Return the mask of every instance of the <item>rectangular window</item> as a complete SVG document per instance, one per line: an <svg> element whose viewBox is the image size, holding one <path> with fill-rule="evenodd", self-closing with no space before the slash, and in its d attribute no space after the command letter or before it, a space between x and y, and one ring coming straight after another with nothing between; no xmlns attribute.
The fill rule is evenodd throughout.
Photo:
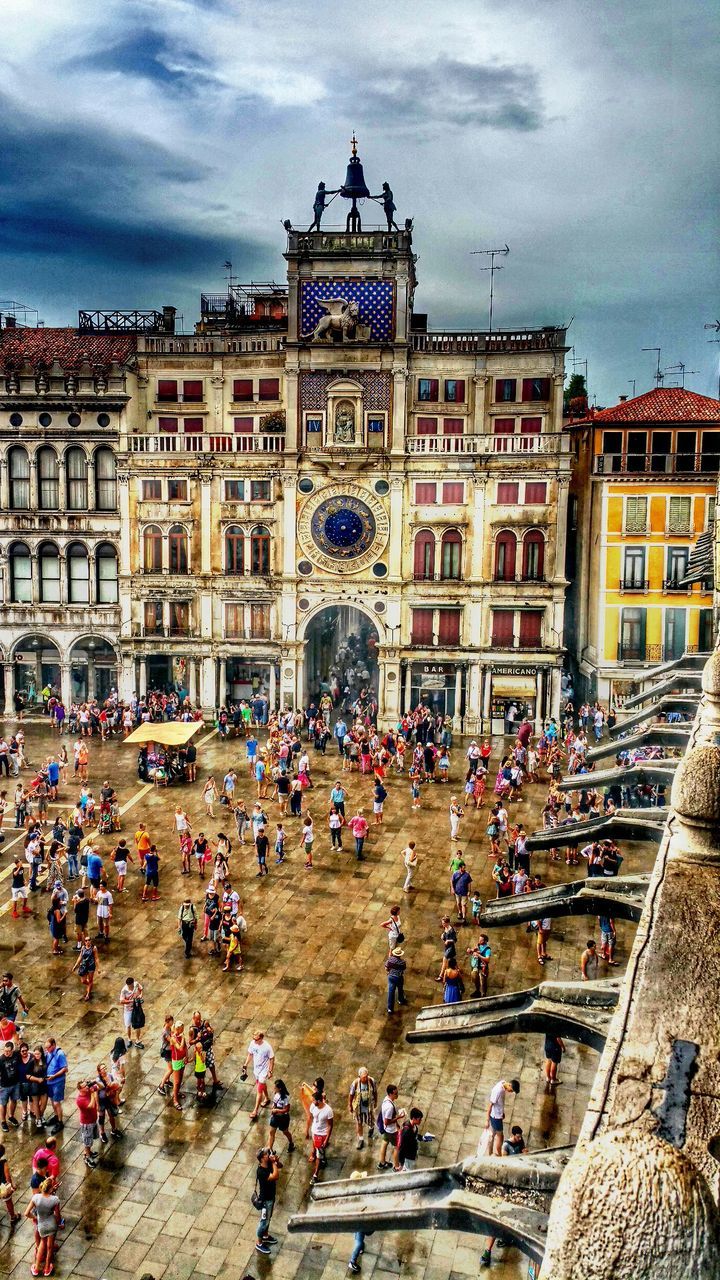
<svg viewBox="0 0 720 1280"><path fill-rule="evenodd" d="M495 402L516 402L516 379L511 379L505 378L496 380Z"/></svg>
<svg viewBox="0 0 720 1280"><path fill-rule="evenodd" d="M418 401L437 402L439 395L439 382L437 379L421 378L418 381L418 393L417 395Z"/></svg>
<svg viewBox="0 0 720 1280"><path fill-rule="evenodd" d="M98 603L118 603L118 567L117 560L114 554L102 554L97 557L97 571Z"/></svg>
<svg viewBox="0 0 720 1280"><path fill-rule="evenodd" d="M542 428L542 419L538 417L521 417L520 428L521 434L528 435L534 435L541 434Z"/></svg>
<svg viewBox="0 0 720 1280"><path fill-rule="evenodd" d="M250 480L250 501L259 502L271 502L271 484L270 480Z"/></svg>
<svg viewBox="0 0 720 1280"><path fill-rule="evenodd" d="M436 503L437 499L437 484L434 482L418 482L415 486L415 503L419 505Z"/></svg>
<svg viewBox="0 0 720 1280"><path fill-rule="evenodd" d="M644 473L647 468L647 431L629 431L627 438L626 471L634 473Z"/></svg>
<svg viewBox="0 0 720 1280"><path fill-rule="evenodd" d="M431 645L433 641L433 610L427 608L411 609L411 644Z"/></svg>
<svg viewBox="0 0 720 1280"><path fill-rule="evenodd" d="M177 403L178 399L178 385L176 380L160 379L157 385L157 402L170 402Z"/></svg>
<svg viewBox="0 0 720 1280"><path fill-rule="evenodd" d="M254 426L254 419L251 417L235 417L233 421L235 434L252 434Z"/></svg>
<svg viewBox="0 0 720 1280"><path fill-rule="evenodd" d="M462 436L464 432L464 419L460 418L445 418L443 421L443 436Z"/></svg>
<svg viewBox="0 0 720 1280"><path fill-rule="evenodd" d="M443 482L442 489L442 501L444 505L464 504L464 482Z"/></svg>
<svg viewBox="0 0 720 1280"><path fill-rule="evenodd" d="M493 433L497 437L513 436L515 429L515 418L496 418L493 422ZM509 442L501 438L496 440L493 447L495 452L505 452L509 450Z"/></svg>
<svg viewBox="0 0 720 1280"><path fill-rule="evenodd" d="M187 501L188 497L188 480L184 479L168 479L168 501Z"/></svg>
<svg viewBox="0 0 720 1280"><path fill-rule="evenodd" d="M160 431L168 433L177 433L178 429L178 417L167 417L161 416L158 420L158 427Z"/></svg>
<svg viewBox="0 0 720 1280"><path fill-rule="evenodd" d="M686 574L689 556L689 550L685 547L672 547L668 548L667 561L667 584L671 586L679 584Z"/></svg>
<svg viewBox="0 0 720 1280"><path fill-rule="evenodd" d="M162 602L154 601L146 601L144 605L144 631L146 635L158 635L163 633L163 606Z"/></svg>
<svg viewBox="0 0 720 1280"><path fill-rule="evenodd" d="M445 382L445 401L455 403L464 403L465 399L465 380L447 379Z"/></svg>
<svg viewBox="0 0 720 1280"><path fill-rule="evenodd" d="M689 533L691 529L691 496L674 496L669 498L668 511L668 533Z"/></svg>
<svg viewBox="0 0 720 1280"><path fill-rule="evenodd" d="M498 482L497 487L497 502L500 504L517 504L519 499L519 482Z"/></svg>
<svg viewBox="0 0 720 1280"><path fill-rule="evenodd" d="M69 602L74 603L89 603L89 561L85 553L76 555L70 554L67 559L68 569L68 586Z"/></svg>
<svg viewBox="0 0 720 1280"><path fill-rule="evenodd" d="M183 418L183 430L185 434L202 434L203 430L203 419L199 417L197 418Z"/></svg>
<svg viewBox="0 0 720 1280"><path fill-rule="evenodd" d="M625 519L625 533L645 533L647 529L647 496L631 497L626 498Z"/></svg>
<svg viewBox="0 0 720 1280"><path fill-rule="evenodd" d="M519 643L521 648L540 648L541 642L543 611L523 610L520 614Z"/></svg>
<svg viewBox="0 0 720 1280"><path fill-rule="evenodd" d="M233 382L233 402L251 401L254 399L253 388L253 379L235 379Z"/></svg>
<svg viewBox="0 0 720 1280"><path fill-rule="evenodd" d="M280 399L279 383L279 379L275 378L261 378L259 381L259 400L269 400L276 401Z"/></svg>
<svg viewBox="0 0 720 1280"><path fill-rule="evenodd" d="M527 482L525 488L525 504L545 504L547 501L547 482Z"/></svg>
<svg viewBox="0 0 720 1280"><path fill-rule="evenodd" d="M646 610L638 608L624 608L621 614L621 639L619 656L620 660L645 660L645 632Z"/></svg>
<svg viewBox="0 0 720 1280"><path fill-rule="evenodd" d="M145 501L160 501L162 497L161 484L161 479L152 479L150 480L143 480L142 485L142 499Z"/></svg>
<svg viewBox="0 0 720 1280"><path fill-rule="evenodd" d="M438 643L442 645L460 645L460 628L462 611L458 609L441 609L439 610Z"/></svg>
<svg viewBox="0 0 720 1280"><path fill-rule="evenodd" d="M170 602L170 635L175 636L184 636L189 634L189 613L190 607L188 602Z"/></svg>
<svg viewBox="0 0 720 1280"><path fill-rule="evenodd" d="M535 402L548 401L550 397L550 378L531 378L522 380L522 402Z"/></svg>
<svg viewBox="0 0 720 1280"><path fill-rule="evenodd" d="M270 638L270 604L251 604L250 614L251 636L254 638Z"/></svg>
<svg viewBox="0 0 720 1280"><path fill-rule="evenodd" d="M668 431L651 431L651 469L655 472L667 472L671 470L672 462L671 456L672 450L672 433Z"/></svg>
<svg viewBox="0 0 720 1280"><path fill-rule="evenodd" d="M514 612L510 610L501 610L495 609L492 613L492 644L504 648L513 648L514 620Z"/></svg>
<svg viewBox="0 0 720 1280"><path fill-rule="evenodd" d="M244 606L241 604L226 604L225 609L225 634L227 638L244 638Z"/></svg>
<svg viewBox="0 0 720 1280"><path fill-rule="evenodd" d="M626 548L624 553L623 586L624 590L644 590L645 574L645 548Z"/></svg>
<svg viewBox="0 0 720 1280"><path fill-rule="evenodd" d="M244 488L245 482L241 479L227 479L224 483L224 500L231 502L240 502L244 501Z"/></svg>
<svg viewBox="0 0 720 1280"><path fill-rule="evenodd" d="M417 420L417 434L420 436L433 435L437 435L438 422L437 418L431 417L419 417Z"/></svg>
<svg viewBox="0 0 720 1280"><path fill-rule="evenodd" d="M681 472L691 472L695 470L697 437L695 431L677 431L677 444L676 471Z"/></svg>
<svg viewBox="0 0 720 1280"><path fill-rule="evenodd" d="M204 399L203 380L185 380L183 383L183 396L184 402L197 403L201 403Z"/></svg>

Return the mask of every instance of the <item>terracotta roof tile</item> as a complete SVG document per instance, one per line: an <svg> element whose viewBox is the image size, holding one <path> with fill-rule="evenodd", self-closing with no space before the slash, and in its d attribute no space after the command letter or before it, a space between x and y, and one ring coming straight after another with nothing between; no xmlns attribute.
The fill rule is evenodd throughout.
<svg viewBox="0 0 720 1280"><path fill-rule="evenodd" d="M620 403L612 407L597 411L588 420L596 424L611 423L656 422L720 422L720 401L680 388L656 388L644 394Z"/></svg>
<svg viewBox="0 0 720 1280"><path fill-rule="evenodd" d="M21 366L26 363L36 367L39 363L50 366L55 358L63 368L74 368L88 361L91 366L99 365L104 366L112 362L127 364L136 350L135 336L119 334L79 334L74 328L62 328L20 328L0 331L0 366L6 368Z"/></svg>

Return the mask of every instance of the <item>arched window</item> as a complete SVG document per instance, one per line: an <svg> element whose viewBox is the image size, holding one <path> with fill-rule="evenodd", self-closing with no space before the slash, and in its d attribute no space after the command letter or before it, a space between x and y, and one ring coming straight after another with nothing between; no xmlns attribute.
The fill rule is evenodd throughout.
<svg viewBox="0 0 720 1280"><path fill-rule="evenodd" d="M150 525L144 530L143 539L143 565L144 571L149 573L162 571L162 533L158 526Z"/></svg>
<svg viewBox="0 0 720 1280"><path fill-rule="evenodd" d="M24 448L16 447L10 450L8 458L10 509L15 510L30 510L30 471L28 455Z"/></svg>
<svg viewBox="0 0 720 1280"><path fill-rule="evenodd" d="M59 603L61 598L60 591L60 558L57 546L53 543L43 543L39 549L38 555L39 559L40 601L44 603Z"/></svg>
<svg viewBox="0 0 720 1280"><path fill-rule="evenodd" d="M227 528L225 535L225 570L228 575L241 575L244 571L244 534L241 528L235 524Z"/></svg>
<svg viewBox="0 0 720 1280"><path fill-rule="evenodd" d="M70 604L89 603L90 594L89 561L87 550L83 544L75 543L68 548L67 555L68 579L68 600Z"/></svg>
<svg viewBox="0 0 720 1280"><path fill-rule="evenodd" d="M441 548L441 578L459 580L461 576L462 552L462 539L460 533L456 530L446 530L442 537Z"/></svg>
<svg viewBox="0 0 720 1280"><path fill-rule="evenodd" d="M506 530L497 535L495 546L495 569L494 576L496 581L515 581L516 551L517 539L514 533Z"/></svg>
<svg viewBox="0 0 720 1280"><path fill-rule="evenodd" d="M433 580L435 571L435 536L430 530L422 530L417 533L414 543L414 579L419 580Z"/></svg>
<svg viewBox="0 0 720 1280"><path fill-rule="evenodd" d="M39 450L37 455L39 498L39 506L41 510L57 510L59 506L59 468L57 456L54 449L50 447L44 447Z"/></svg>
<svg viewBox="0 0 720 1280"><path fill-rule="evenodd" d="M188 540L187 533L182 525L172 525L169 531L169 569L172 574L187 574L189 565L188 556Z"/></svg>
<svg viewBox="0 0 720 1280"><path fill-rule="evenodd" d="M542 581L544 577L544 535L538 530L531 530L524 536L523 544L522 576L525 581Z"/></svg>
<svg viewBox="0 0 720 1280"><path fill-rule="evenodd" d="M268 575L270 571L270 535L268 529L263 526L255 526L251 533L251 573L257 575Z"/></svg>
<svg viewBox="0 0 720 1280"><path fill-rule="evenodd" d="M10 571L10 590L12 603L32 603L32 576L30 551L27 545L20 543L16 543L11 547L9 555Z"/></svg>
<svg viewBox="0 0 720 1280"><path fill-rule="evenodd" d="M66 475L66 498L68 511L88 511L87 459L84 451L80 448L70 448L65 455Z"/></svg>
<svg viewBox="0 0 720 1280"><path fill-rule="evenodd" d="M98 603L116 603L118 599L118 561L116 549L110 543L103 543L96 550L96 596Z"/></svg>
<svg viewBox="0 0 720 1280"><path fill-rule="evenodd" d="M116 466L114 454L109 448L99 448L95 454L95 487L96 509L100 511L114 511L117 506L116 479Z"/></svg>

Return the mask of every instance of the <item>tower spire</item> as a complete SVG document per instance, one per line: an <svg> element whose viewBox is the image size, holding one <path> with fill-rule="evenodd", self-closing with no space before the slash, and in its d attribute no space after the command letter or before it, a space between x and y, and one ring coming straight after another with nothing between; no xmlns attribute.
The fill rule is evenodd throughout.
<svg viewBox="0 0 720 1280"><path fill-rule="evenodd" d="M353 157L357 156L357 140L353 129L353 134L351 140L352 155Z"/></svg>

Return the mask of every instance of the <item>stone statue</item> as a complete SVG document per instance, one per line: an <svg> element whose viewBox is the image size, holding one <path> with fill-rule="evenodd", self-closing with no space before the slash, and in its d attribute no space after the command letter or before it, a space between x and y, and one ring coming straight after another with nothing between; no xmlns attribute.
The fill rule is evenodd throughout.
<svg viewBox="0 0 720 1280"><path fill-rule="evenodd" d="M382 202L387 222L387 227L388 231L400 229L394 219L394 215L396 208L394 201L393 193L388 183L384 182L382 185L382 193L371 198Z"/></svg>
<svg viewBox="0 0 720 1280"><path fill-rule="evenodd" d="M327 310L327 314L320 317L314 330L311 334L303 334L302 338L314 341L324 340L331 341L333 332L341 332L343 341L351 340L355 335L358 319L358 304L354 301L350 301L343 297L327 299L318 299L318 304Z"/></svg>
<svg viewBox="0 0 720 1280"><path fill-rule="evenodd" d="M327 191L324 182L321 181L318 186L313 206L314 215L314 219L307 231L321 230L321 219L326 207L326 197L336 195L338 191Z"/></svg>
<svg viewBox="0 0 720 1280"><path fill-rule="evenodd" d="M336 410L334 435L334 441L338 443L355 443L355 423L353 406L347 402L342 402Z"/></svg>

